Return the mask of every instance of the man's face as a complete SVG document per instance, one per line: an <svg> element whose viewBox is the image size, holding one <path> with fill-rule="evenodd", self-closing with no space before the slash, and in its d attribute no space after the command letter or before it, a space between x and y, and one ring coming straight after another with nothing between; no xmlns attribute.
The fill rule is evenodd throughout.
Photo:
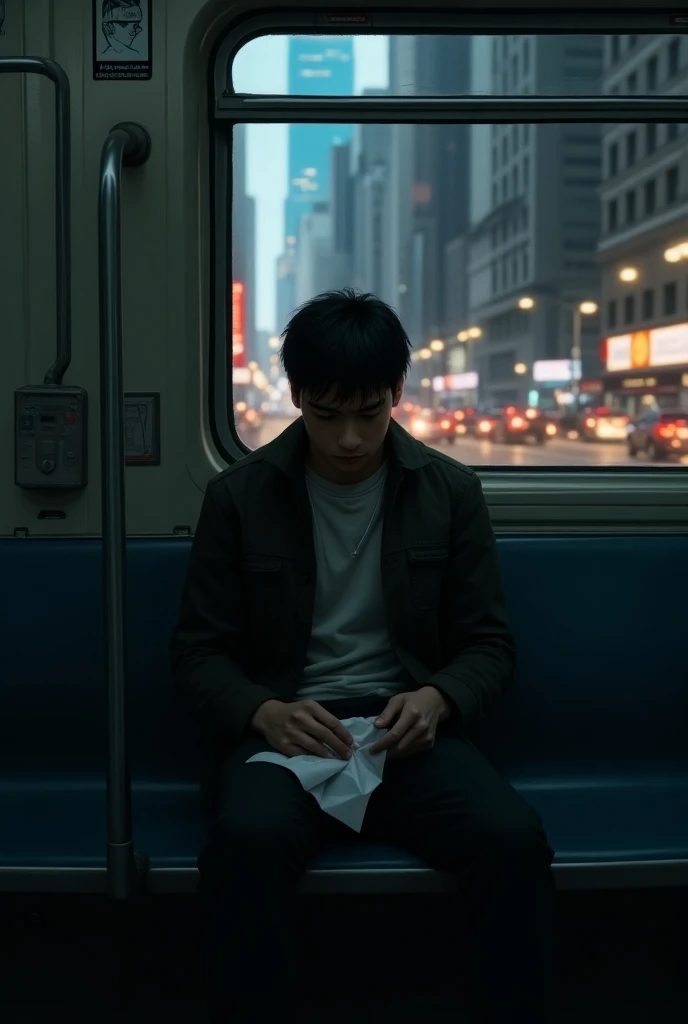
<svg viewBox="0 0 688 1024"><path fill-rule="evenodd" d="M310 442L309 459L312 468L325 478L337 483L355 483L365 479L378 470L384 457L383 443L389 426L392 407L398 405L404 384L401 380L393 392L389 389L363 403L359 398L338 406L334 400L335 388L315 401L310 401L307 393L298 394L293 387L291 391L293 404L301 410Z"/></svg>

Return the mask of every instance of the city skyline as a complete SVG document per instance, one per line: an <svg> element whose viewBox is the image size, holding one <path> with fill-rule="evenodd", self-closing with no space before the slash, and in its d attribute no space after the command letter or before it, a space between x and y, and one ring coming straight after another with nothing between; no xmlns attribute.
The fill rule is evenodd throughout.
<svg viewBox="0 0 688 1024"><path fill-rule="evenodd" d="M453 399L492 408L526 404L559 413L583 400L637 414L640 408L688 401L688 325L685 321L683 261L688 247L680 233L686 207L681 125L564 122L551 124L462 125L419 122L357 125L350 143L338 138L337 125L310 123L294 153L295 127L288 128L290 165L278 180L272 166L273 191L280 200L287 186L299 205L283 254L276 262L278 327L287 321L290 311L319 292L349 284L375 293L399 313L418 356L407 383L428 401L435 392L450 391ZM676 94L684 93L687 71L683 41L660 37L618 39L520 36L473 40L469 50L461 37L407 37L389 39L387 91L397 95L410 88L418 95L453 95L481 89L513 95L578 92L585 81L594 93L667 89ZM324 92L353 93L351 50L308 40L301 51L292 39L290 94L310 92L318 67ZM252 247L252 233L246 229L237 238L252 268L257 262L270 289L272 267ZM261 331L259 362L275 377L278 369L268 334ZM281 219L275 218L275 244L284 244ZM244 191L235 208L255 202ZM335 85L342 64L348 69Z"/></svg>
<svg viewBox="0 0 688 1024"><path fill-rule="evenodd" d="M288 124L251 124L247 126L246 163L247 193L256 200L256 293L255 316L256 330L280 332L284 326L276 323L275 263L284 246L284 221L288 176ZM233 79L235 90L243 92L286 94L288 78L288 36L266 36L251 41L238 53L233 66ZM388 37L354 37L354 94L359 95L367 88L386 88L388 81Z"/></svg>

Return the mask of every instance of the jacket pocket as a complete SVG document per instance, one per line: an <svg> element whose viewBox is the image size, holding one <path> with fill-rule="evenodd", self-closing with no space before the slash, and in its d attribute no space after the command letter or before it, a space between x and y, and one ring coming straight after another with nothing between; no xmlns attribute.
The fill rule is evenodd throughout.
<svg viewBox="0 0 688 1024"><path fill-rule="evenodd" d="M410 586L412 602L417 609L434 609L440 606L443 586L449 559L449 547L438 547L436 548L412 548L407 551L409 564Z"/></svg>

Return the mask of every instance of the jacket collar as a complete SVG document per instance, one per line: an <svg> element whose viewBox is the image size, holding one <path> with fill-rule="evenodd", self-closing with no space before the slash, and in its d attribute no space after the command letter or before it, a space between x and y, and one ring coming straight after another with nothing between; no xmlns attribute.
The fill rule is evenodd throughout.
<svg viewBox="0 0 688 1024"><path fill-rule="evenodd" d="M258 461L265 461L275 466L292 479L303 479L305 462L308 446L308 437L302 417L299 417L273 440L245 457L241 462ZM417 470L431 462L424 445L409 434L392 418L384 443L388 456L394 467L404 470Z"/></svg>

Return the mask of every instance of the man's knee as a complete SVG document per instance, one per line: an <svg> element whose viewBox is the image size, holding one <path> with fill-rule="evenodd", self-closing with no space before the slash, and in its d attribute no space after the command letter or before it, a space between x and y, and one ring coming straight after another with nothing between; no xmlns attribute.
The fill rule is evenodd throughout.
<svg viewBox="0 0 688 1024"><path fill-rule="evenodd" d="M486 808L486 812L478 818L475 824L475 839L482 855L494 861L501 861L512 864L520 861L535 862L549 869L555 853L549 845L540 815L515 793L514 798L500 808Z"/></svg>
<svg viewBox="0 0 688 1024"><path fill-rule="evenodd" d="M276 779L276 786L264 786L261 793L238 786L234 787L220 804L205 847L199 858L198 865L201 875L215 872L230 873L237 872L236 879L259 874L299 874L317 851L319 824L317 820L317 804L300 789L293 794L280 786L281 779ZM256 764L252 770L266 774L281 771L276 766Z"/></svg>

